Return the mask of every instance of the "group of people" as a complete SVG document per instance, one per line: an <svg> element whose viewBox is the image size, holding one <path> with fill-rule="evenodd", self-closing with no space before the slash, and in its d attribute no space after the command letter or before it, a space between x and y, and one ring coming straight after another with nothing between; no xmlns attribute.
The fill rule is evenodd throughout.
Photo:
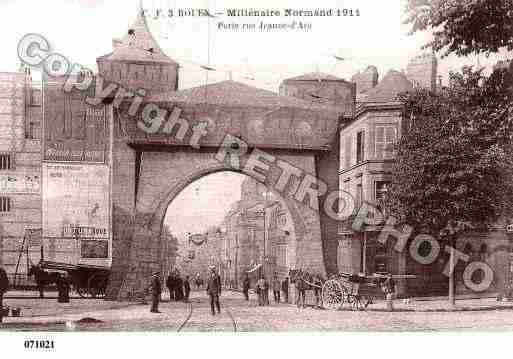
<svg viewBox="0 0 513 359"><path fill-rule="evenodd" d="M191 289L190 287L189 276L186 275L182 281L179 271L175 269L171 271L166 280L166 286L168 287L170 294L170 300L181 301L179 300L188 301ZM221 277L216 273L215 268L211 268L206 290L207 294L210 298L211 313L214 315L220 313L220 302L219 298L221 294ZM153 313L160 313L158 308L162 293L162 288L160 280L160 272L154 272L151 279L150 287L152 298L152 302L150 311Z"/></svg>
<svg viewBox="0 0 513 359"><path fill-rule="evenodd" d="M255 291L258 297L258 305L261 306L270 305L269 292L272 287L274 303L281 303L281 292L283 292L284 303L288 303L289 299L289 280L290 279L286 278L281 282L275 274L270 284L263 274L256 283L255 287ZM243 293L246 301L249 301L249 290L251 286L251 282L248 273L246 273L243 282Z"/></svg>
<svg viewBox="0 0 513 359"><path fill-rule="evenodd" d="M183 280L181 277L179 271L176 269L172 270L166 280L166 287L168 288L170 295L170 300L175 301L188 301L189 299L191 287L190 286L189 276L187 274Z"/></svg>

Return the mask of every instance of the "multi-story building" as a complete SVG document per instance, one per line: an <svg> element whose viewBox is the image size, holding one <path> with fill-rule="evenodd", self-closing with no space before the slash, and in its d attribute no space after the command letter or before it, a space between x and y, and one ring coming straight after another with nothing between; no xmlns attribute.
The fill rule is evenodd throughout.
<svg viewBox="0 0 513 359"><path fill-rule="evenodd" d="M413 90L414 86L405 73L391 70L375 87L366 91L358 103L354 118L342 124L340 131L340 189L352 195L357 211L365 202L380 208L380 203L393 175L393 165L395 160L394 145L408 126L408 118L403 118L403 104L397 100L397 94ZM338 248L338 267L341 272L372 274L378 272L415 275L414 278L398 280L399 295L446 295L448 290L448 278L443 274L447 259L443 256L430 265L420 264L411 257L408 250L397 252L394 247L397 242L393 239L387 240L385 244L378 242L377 237L383 225L367 225L356 231L351 227L357 218L353 216L341 225L339 232L341 236ZM470 260L483 260L494 270L494 280L490 288L482 295L488 295L502 290L507 279L508 253L503 249L509 246L503 224L488 233L469 233L459 239L456 248L469 256ZM475 294L463 284L462 275L464 266L461 262L455 269L456 275L456 294ZM417 86L433 88L434 80L433 71L429 71L428 76L422 81L417 77ZM420 57L427 70L432 70L435 63L430 56ZM415 78L410 68L409 74Z"/></svg>
<svg viewBox="0 0 513 359"><path fill-rule="evenodd" d="M0 73L0 266L4 267L12 278L18 266L18 283L25 281L26 268L31 262L38 263L40 256L41 201L41 110L42 100L40 87L33 83L29 69L25 69L20 72L14 73ZM24 241L26 230L35 230L28 241ZM20 258L20 252L23 245L25 249Z"/></svg>
<svg viewBox="0 0 513 359"><path fill-rule="evenodd" d="M169 272L171 268L175 267L178 248L178 241L177 237L173 234L167 225L164 225L162 230L161 239L161 273L165 274Z"/></svg>
<svg viewBox="0 0 513 359"><path fill-rule="evenodd" d="M292 247L293 230L288 226L291 222L289 214L283 201L273 193L268 190L266 186L249 177L241 185L241 200L235 203L225 218L224 224L225 228L225 244L224 249L225 253L228 282L235 286L240 285L241 279L245 273L250 273L251 278L254 282L261 274L269 278L277 275L280 280L288 276L290 251Z"/></svg>

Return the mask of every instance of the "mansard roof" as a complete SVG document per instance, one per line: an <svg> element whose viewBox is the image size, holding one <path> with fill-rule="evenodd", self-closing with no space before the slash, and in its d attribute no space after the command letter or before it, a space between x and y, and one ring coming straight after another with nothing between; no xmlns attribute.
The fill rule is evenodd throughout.
<svg viewBox="0 0 513 359"><path fill-rule="evenodd" d="M398 94L404 92L411 91L413 87L412 83L407 79L406 75L401 72L393 70L390 70L378 84L377 86L367 91L364 99L362 99L362 102L369 103L367 102L375 103L392 102L396 100Z"/></svg>

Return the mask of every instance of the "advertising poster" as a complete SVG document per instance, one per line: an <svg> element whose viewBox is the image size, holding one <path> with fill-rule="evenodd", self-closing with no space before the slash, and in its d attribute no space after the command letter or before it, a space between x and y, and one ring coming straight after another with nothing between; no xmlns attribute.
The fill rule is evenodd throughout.
<svg viewBox="0 0 513 359"><path fill-rule="evenodd" d="M73 257L78 260L91 258L96 259L106 259L110 256L108 252L110 235L109 206L109 171L107 166L101 165L86 165L46 163L43 166L43 175L45 186L43 193L43 235L45 239L76 239L78 243L76 247L80 249L80 253L75 253Z"/></svg>
<svg viewBox="0 0 513 359"><path fill-rule="evenodd" d="M45 108L44 112L45 124L44 152L43 159L47 161L70 162L105 163L108 140L108 128L105 113L105 108L101 106L97 108L92 107L86 103L86 93L75 92L65 93L60 83L49 83L45 91Z"/></svg>

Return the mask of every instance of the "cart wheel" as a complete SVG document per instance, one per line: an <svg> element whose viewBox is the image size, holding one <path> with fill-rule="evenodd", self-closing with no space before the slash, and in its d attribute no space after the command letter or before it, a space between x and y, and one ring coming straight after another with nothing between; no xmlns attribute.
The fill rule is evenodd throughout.
<svg viewBox="0 0 513 359"><path fill-rule="evenodd" d="M363 299L363 305L364 307L362 308L366 309L368 306L368 305L373 303L373 299L372 296L364 296Z"/></svg>
<svg viewBox="0 0 513 359"><path fill-rule="evenodd" d="M322 301L325 308L333 310L337 310L341 308L347 296L347 293L345 289L338 281L332 279L325 282L322 289Z"/></svg>
<svg viewBox="0 0 513 359"><path fill-rule="evenodd" d="M81 298L86 298L88 293L88 290L85 288L78 286L76 288L76 292L78 293Z"/></svg>

